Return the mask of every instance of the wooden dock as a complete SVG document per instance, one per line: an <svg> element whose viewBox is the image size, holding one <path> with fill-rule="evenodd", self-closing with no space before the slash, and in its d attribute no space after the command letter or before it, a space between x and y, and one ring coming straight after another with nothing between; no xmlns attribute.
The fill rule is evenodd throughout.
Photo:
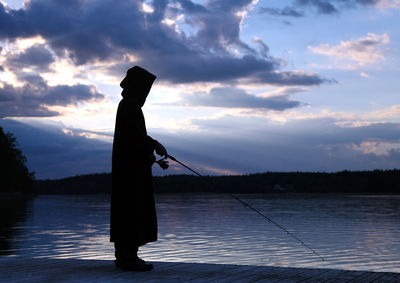
<svg viewBox="0 0 400 283"><path fill-rule="evenodd" d="M125 272L115 268L112 261L106 260L60 259L42 259L18 257L0 257L0 282L400 282L400 273L371 272L359 271L351 271L328 269L296 268L238 265L191 263L157 262L153 262L154 270L147 272Z"/></svg>

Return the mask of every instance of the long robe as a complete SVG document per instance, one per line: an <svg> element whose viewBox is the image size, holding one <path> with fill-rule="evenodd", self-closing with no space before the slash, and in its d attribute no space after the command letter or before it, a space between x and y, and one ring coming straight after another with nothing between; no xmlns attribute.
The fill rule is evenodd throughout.
<svg viewBox="0 0 400 283"><path fill-rule="evenodd" d="M113 146L112 165L112 186L111 203L110 242L122 242L138 246L157 240L157 219L152 184L152 176L151 167L155 159L153 154L156 141L147 135L144 117L141 109L153 83L155 76L140 68L130 73L132 67L121 84L124 88L123 98L119 104L117 112ZM125 84L128 79L130 84Z"/></svg>

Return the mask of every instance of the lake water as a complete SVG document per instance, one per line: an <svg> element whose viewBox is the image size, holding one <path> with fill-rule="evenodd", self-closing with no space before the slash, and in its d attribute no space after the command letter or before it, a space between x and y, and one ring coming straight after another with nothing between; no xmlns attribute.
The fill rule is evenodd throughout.
<svg viewBox="0 0 400 283"><path fill-rule="evenodd" d="M303 267L321 267L360 270L400 272L400 196L354 195L237 195L241 198L293 233L325 258L325 262L277 227L227 194L169 194L156 196L159 230L159 240L140 248L140 256L149 261L190 262ZM113 259L113 245L109 241L109 195L86 195L82 196L40 196L28 202L6 201L1 203L0 256L11 256L90 259Z"/></svg>

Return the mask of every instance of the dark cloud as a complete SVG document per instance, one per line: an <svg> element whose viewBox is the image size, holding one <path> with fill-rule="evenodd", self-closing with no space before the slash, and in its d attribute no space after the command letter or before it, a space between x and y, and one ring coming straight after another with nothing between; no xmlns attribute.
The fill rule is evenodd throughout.
<svg viewBox="0 0 400 283"><path fill-rule="evenodd" d="M240 39L240 26L242 19L240 12L245 11L252 1L248 0L233 1L219 0L207 1L204 5L196 4L189 0L156 0L149 3L154 11L150 13L143 12L142 1L137 0L127 1L102 0L98 1L66 1L32 0L25 4L25 8L18 10L6 10L0 3L0 38L11 40L22 37L40 35L45 38L53 51L59 56L70 56L76 64L83 64L93 60L113 60L121 63L124 54L128 53L138 58L137 63L157 73L159 79L175 83L236 81L240 79L254 78L254 82L295 85L321 84L325 81L318 74L304 75L301 80L297 74L279 72L282 61L258 51ZM194 33L176 32L174 25L169 26L162 22L168 17L174 17L183 13L185 24L192 27ZM24 58L25 62L36 60L36 65L51 58L36 47L25 54ZM123 76L130 62L124 62L112 67L108 71L118 76ZM233 55L232 48L238 49L240 55ZM32 59L34 52L39 53L38 59Z"/></svg>
<svg viewBox="0 0 400 283"><path fill-rule="evenodd" d="M323 14L334 14L339 12L340 10L348 8L354 8L362 6L368 6L377 4L380 0L295 0L294 3L295 6L308 7L315 8L318 13Z"/></svg>
<svg viewBox="0 0 400 283"><path fill-rule="evenodd" d="M193 3L192 1L188 0L177 0L178 4L179 2L180 4L186 13L187 12L188 14L203 13L207 13L208 11L205 7L199 4Z"/></svg>
<svg viewBox="0 0 400 283"><path fill-rule="evenodd" d="M250 108L272 110L280 111L291 108L298 107L300 102L289 99L288 95L274 96L265 98L252 95L241 89L235 88L222 87L220 88L212 88L209 93L196 93L192 95L187 95L185 98L185 104L192 106L208 106L212 107L235 108Z"/></svg>
<svg viewBox="0 0 400 283"><path fill-rule="evenodd" d="M280 60L266 60L258 58L252 55L247 55L240 58L220 56L218 57L202 57L194 56L190 58L183 58L178 54L174 54L161 59L166 64L159 64L161 57L151 56L146 57L146 60L137 62L140 65L150 70L155 70L159 79L168 81L172 83L214 82L219 82L234 83L239 80L243 80L249 83L264 84L270 84L282 86L304 86L319 85L325 83L336 83L336 80L329 80L314 73L295 72L285 71L281 72L276 70L280 64ZM110 73L115 73L124 74L131 64L124 63L122 64L117 64L110 68Z"/></svg>
<svg viewBox="0 0 400 283"><path fill-rule="evenodd" d="M294 18L302 17L304 16L304 12L293 7L284 7L283 9L264 7L259 7L259 13L263 14L267 14L275 16L296 17Z"/></svg>
<svg viewBox="0 0 400 283"><path fill-rule="evenodd" d="M159 65L158 62L159 58L155 57L148 57L148 59L142 63L152 69L156 70L160 77L171 82L176 83L205 82L217 82L232 81L239 78L248 77L256 77L257 73L264 72L268 74L274 70L278 64L277 62L260 59L252 55L248 55L238 58L222 56L206 57L193 56L189 62L189 58L183 58L178 54L172 56L168 56L162 59L167 64Z"/></svg>
<svg viewBox="0 0 400 283"><path fill-rule="evenodd" d="M21 53L9 55L7 56L5 64L9 69L17 71L25 67L32 67L39 71L49 71L48 66L53 63L55 59L53 55L44 45L37 44L25 50Z"/></svg>
<svg viewBox="0 0 400 283"><path fill-rule="evenodd" d="M30 171L35 171L37 179L53 178L59 178L82 174L109 172L111 171L111 144L94 139L85 138L84 136L74 135L68 135L62 131L62 125L30 122L30 124L23 123L8 119L0 120L0 125L5 131L13 133L16 137L24 154L28 160L27 165Z"/></svg>
<svg viewBox="0 0 400 283"><path fill-rule="evenodd" d="M306 10L309 9L314 10L316 13L324 15L331 15L336 14L345 9L357 8L358 7L372 6L378 4L380 0L294 0L291 6L287 6L283 8L260 7L258 11L263 14L268 14L273 16L277 16L292 17L297 18L302 17L306 15Z"/></svg>
<svg viewBox="0 0 400 283"><path fill-rule="evenodd" d="M29 24L29 19L26 15L25 11L21 9L17 10L10 9L5 7L2 2L0 4L0 39L14 39L18 37L27 37L31 36L35 34L35 30L33 26Z"/></svg>
<svg viewBox="0 0 400 283"><path fill-rule="evenodd" d="M5 83L0 88L0 117L36 117L55 116L59 114L58 112L48 110L45 106L52 106L56 105L60 106L64 106L72 104L75 105L79 102L100 99L104 98L104 96L98 92L94 86L78 84L70 86L66 85L48 86L46 81L41 77L37 75L26 75L24 78L24 84L20 87L14 87L13 85Z"/></svg>
<svg viewBox="0 0 400 283"><path fill-rule="evenodd" d="M321 77L313 73L293 72L264 72L266 71L258 73L254 76L248 79L250 82L261 83L265 83L279 85L287 86L304 85L319 85L323 83L337 83L337 80L329 80Z"/></svg>
<svg viewBox="0 0 400 283"><path fill-rule="evenodd" d="M334 2L336 1L322 0L296 0L296 4L303 6L312 6L316 8L318 12L318 13L325 14L333 14L338 12L337 8L330 2Z"/></svg>

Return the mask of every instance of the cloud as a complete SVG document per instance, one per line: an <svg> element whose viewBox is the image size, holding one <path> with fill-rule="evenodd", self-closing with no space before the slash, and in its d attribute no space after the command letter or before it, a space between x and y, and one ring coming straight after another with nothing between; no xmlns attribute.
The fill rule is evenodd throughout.
<svg viewBox="0 0 400 283"><path fill-rule="evenodd" d="M189 0L154 1L147 4L146 12L143 6L143 2L138 0L117 2L109 0L93 1L66 1L32 0L24 4L24 9L14 10L0 5L0 38L9 40L40 35L55 55L61 58L70 57L77 66L98 61L115 63L107 71L117 77L124 74L127 68L136 63L158 74L158 79L172 83L217 82L234 82L244 78L262 84L295 85L319 85L326 81L317 74L293 74L289 71L279 72L283 61L261 53L240 39L240 32L243 19L253 6L253 0L229 1L219 0L207 1L204 5L196 4ZM36 47L24 56L25 62L29 62L30 54L41 52L44 61L45 54ZM128 53L134 60L126 60Z"/></svg>
<svg viewBox="0 0 400 283"><path fill-rule="evenodd" d="M59 106L76 105L80 102L90 101L103 99L105 97L93 86L79 84L68 86L70 85L63 85L49 86L45 80L40 75L28 75L30 74L24 76L24 84L20 88L4 82L0 89L0 117L46 117L59 115L59 113L48 109L48 106Z"/></svg>
<svg viewBox="0 0 400 283"><path fill-rule="evenodd" d="M316 46L308 46L309 50L314 53L323 55L344 61L345 62L350 62L352 68L363 66L368 64L372 64L384 59L385 57L385 49L382 47L390 42L389 36L385 33L381 34L368 33L367 36L359 39L348 41L341 41L340 44L333 46L327 43Z"/></svg>
<svg viewBox="0 0 400 283"><path fill-rule="evenodd" d="M319 85L323 83L336 83L337 81L333 79L327 79L320 76L314 73L308 73L300 71L296 71L286 72L287 71L277 72L279 71L269 72L261 71L254 75L253 77L245 79L247 82L251 83L268 84L280 86L306 86Z"/></svg>
<svg viewBox="0 0 400 283"><path fill-rule="evenodd" d="M269 48L264 42L261 38L255 37L253 38L253 42L257 43L259 45L260 53L264 58L268 58L269 56Z"/></svg>
<svg viewBox="0 0 400 283"><path fill-rule="evenodd" d="M311 6L316 8L318 13L325 14L330 14L337 13L338 11L336 7L334 6L333 2L337 2L336 1L318 0L296 0L295 3L300 6Z"/></svg>
<svg viewBox="0 0 400 283"><path fill-rule="evenodd" d="M281 9L277 8L263 7L259 7L258 11L259 11L260 14L268 14L274 16L278 16L293 17L297 18L302 17L304 16L304 12L293 7L290 7L288 6Z"/></svg>
<svg viewBox="0 0 400 283"><path fill-rule="evenodd" d="M270 171L335 171L347 169L352 170L370 170L378 168L392 169L397 167L400 160L400 135L393 132L399 133L400 123L382 123L364 126L348 128L339 126L336 119L328 118L323 118L292 120L284 124L276 124L263 118L237 117L227 116L219 119L199 119L191 121L202 129L201 136L196 138L196 153L202 152L212 160L219 160L207 164L220 168L225 168L242 173ZM203 143L204 150L201 145L197 143Z"/></svg>
<svg viewBox="0 0 400 283"><path fill-rule="evenodd" d="M259 7L259 13L268 14L274 16L280 16L297 18L306 16L306 11L309 10L314 11L318 14L325 15L334 15L340 13L342 10L351 9L362 7L376 7L382 9L400 9L400 0L294 0L291 5L282 8Z"/></svg>
<svg viewBox="0 0 400 283"><path fill-rule="evenodd" d="M252 95L241 89L229 87L212 88L208 93L204 92L198 92L194 94L185 96L184 99L184 104L190 106L203 106L229 108L248 108L280 111L291 108L299 107L302 103L292 100L286 95L273 96L265 98Z"/></svg>
<svg viewBox="0 0 400 283"><path fill-rule="evenodd" d="M27 165L30 171L34 171L37 179L53 178L59 178L82 174L110 172L111 168L111 143L103 142L95 139L91 139L81 135L70 135L63 132L64 126L61 124L30 121L23 123L9 119L1 119L0 125L7 132L13 133L16 137L20 145L21 150L28 160Z"/></svg>
<svg viewBox="0 0 400 283"><path fill-rule="evenodd" d="M360 72L360 76L364 77L365 78L371 78L371 75L368 74L364 72Z"/></svg>
<svg viewBox="0 0 400 283"><path fill-rule="evenodd" d="M353 149L356 150L360 151L366 154L373 154L377 156L388 156L392 154L393 153L399 153L400 151L400 142L388 142L366 141L359 144L352 144Z"/></svg>
<svg viewBox="0 0 400 283"><path fill-rule="evenodd" d="M193 58L189 56L184 58L180 55L171 55L165 58L153 57L149 56L145 61L138 63L152 70L157 70L158 77L172 83L218 82L233 83L243 80L250 83L278 85L282 86L287 85L319 85L330 81L314 73L294 72L289 71L285 72L276 70L281 63L278 61L260 59L252 55L247 55L240 58L222 56L202 57L193 54ZM120 72L127 69L125 66L119 66ZM161 59L165 64L159 64Z"/></svg>
<svg viewBox="0 0 400 283"><path fill-rule="evenodd" d="M378 0L377 6L380 8L385 8L383 9L389 8L396 9L400 9L400 0L380 0L379 2Z"/></svg>
<svg viewBox="0 0 400 283"><path fill-rule="evenodd" d="M53 55L44 45L40 44L35 45L30 47L20 53L14 54L9 54L6 59L4 64L10 69L14 71L18 71L24 68L24 67L28 67L36 69L36 71L49 71L49 65L55 61L55 57Z"/></svg>
<svg viewBox="0 0 400 283"><path fill-rule="evenodd" d="M351 8L366 7L370 6L382 8L396 8L400 7L398 0L294 0L294 6L299 7L308 7L316 9L317 13L321 14L325 14L329 15L338 13L342 10Z"/></svg>

